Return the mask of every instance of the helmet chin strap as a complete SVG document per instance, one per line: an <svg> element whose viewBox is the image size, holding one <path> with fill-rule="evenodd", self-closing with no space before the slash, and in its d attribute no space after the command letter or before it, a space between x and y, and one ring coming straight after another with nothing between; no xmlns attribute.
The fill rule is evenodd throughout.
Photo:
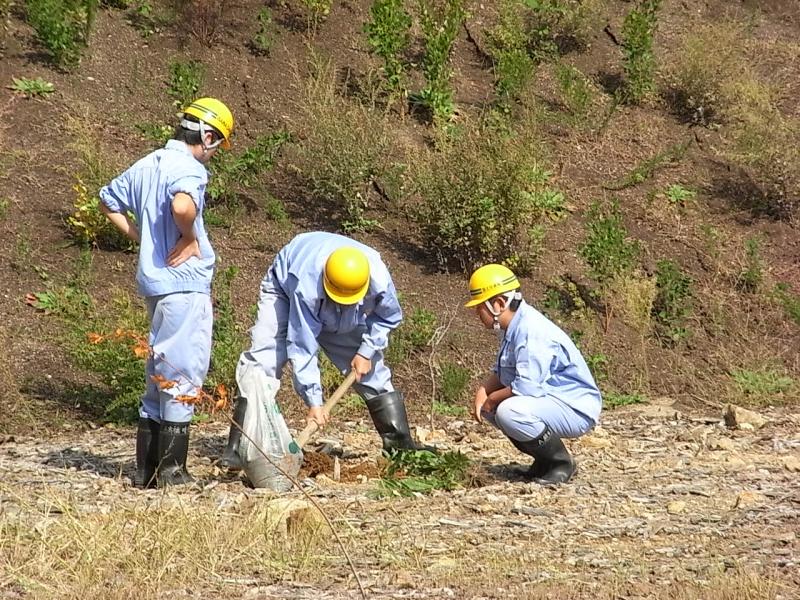
<svg viewBox="0 0 800 600"><path fill-rule="evenodd" d="M506 299L505 307L501 311L495 312L492 306L491 299L485 301L484 304L492 316L493 318L493 331L499 331L500 329L499 316L509 309L509 306L513 301L522 299L522 294L518 291L512 291L500 295Z"/></svg>
<svg viewBox="0 0 800 600"><path fill-rule="evenodd" d="M210 131L206 126L204 122L200 121L196 122L185 119L182 119L180 123L181 127L193 131L199 131L200 133L201 142L204 152L207 152L217 147L222 143L223 139L221 138L211 144L205 144L205 134Z"/></svg>

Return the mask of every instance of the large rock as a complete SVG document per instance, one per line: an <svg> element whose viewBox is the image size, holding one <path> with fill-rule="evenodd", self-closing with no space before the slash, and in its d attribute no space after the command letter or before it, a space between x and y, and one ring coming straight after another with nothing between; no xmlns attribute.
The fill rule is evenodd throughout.
<svg viewBox="0 0 800 600"><path fill-rule="evenodd" d="M758 413L732 404L728 404L724 414L724 419L727 426L731 428L747 430L748 429L758 429L764 426L769 421Z"/></svg>
<svg viewBox="0 0 800 600"><path fill-rule="evenodd" d="M287 498L276 498L267 502L264 508L266 521L275 534L285 537L291 536L293 537L317 534L326 524L324 519L317 509L310 503L304 500Z"/></svg>

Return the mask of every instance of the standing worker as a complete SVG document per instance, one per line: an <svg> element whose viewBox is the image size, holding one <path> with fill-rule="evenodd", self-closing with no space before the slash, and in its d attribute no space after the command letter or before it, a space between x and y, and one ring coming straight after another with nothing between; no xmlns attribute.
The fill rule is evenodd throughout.
<svg viewBox="0 0 800 600"><path fill-rule="evenodd" d="M498 264L488 264L476 270L469 280L470 299L465 306L475 308L477 315L485 327L496 331L502 340L495 365L475 394L473 415L478 422L485 418L502 431L519 450L535 459L526 475L538 483L546 485L567 482L576 471L576 465L561 439L583 436L597 424L602 406L601 394L583 357L569 336L543 315L523 300L518 279L510 269Z"/></svg>
<svg viewBox="0 0 800 600"><path fill-rule="evenodd" d="M392 385L390 369L385 365L383 353L388 344L388 334L402 322L402 312L392 279L378 252L367 246L344 236L323 232L309 232L297 236L279 251L262 282L256 322L251 332L251 348L240 355L237 382L243 365L259 365L267 376L279 378L287 360L292 362L294 388L308 407L307 419L322 428L328 421L322 410L323 398L317 354L320 347L342 373L351 369L356 373L355 389L364 400L386 451L397 449L418 449L410 434L403 397ZM227 445L220 463L224 468L237 469L242 467L238 452L241 430L232 424ZM240 396L236 402L233 420L241 425L246 412L247 399ZM239 389L246 389L240 380Z"/></svg>
<svg viewBox="0 0 800 600"><path fill-rule="evenodd" d="M210 293L215 257L204 227L202 214L208 175L205 166L220 147L228 149L234 126L233 115L223 103L213 98L201 98L191 103L184 111L174 137L162 148L143 157L100 191L101 209L118 229L139 245L137 275L138 292L145 298L150 322L149 343L153 351L146 364L146 387L139 410L134 485L139 488L185 484L195 481L186 468L190 423L194 407L175 398L180 395L195 396L203 383L209 367L213 319ZM153 376L177 383L169 389L160 389Z"/></svg>

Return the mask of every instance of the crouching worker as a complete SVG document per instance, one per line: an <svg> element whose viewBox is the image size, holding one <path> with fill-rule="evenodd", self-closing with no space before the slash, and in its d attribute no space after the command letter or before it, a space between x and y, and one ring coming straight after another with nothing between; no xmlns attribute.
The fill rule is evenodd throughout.
<svg viewBox="0 0 800 600"><path fill-rule="evenodd" d="M469 279L470 299L465 306L474 308L485 328L494 329L502 339L495 366L479 388L474 399L474 416L479 423L484 417L503 432L518 450L535 459L526 476L541 484L566 483L576 471L576 464L560 438L575 438L585 434L595 426L600 414L602 402L601 395L586 363L576 346L565 332L522 299L519 281L511 270L499 264L490 264L477 269Z"/></svg>
<svg viewBox="0 0 800 600"><path fill-rule="evenodd" d="M403 397L392 385L390 369L384 363L383 351L387 346L389 333L401 323L402 312L390 274L376 251L347 237L324 232L309 232L297 236L279 251L262 282L256 322L251 331L251 348L240 355L238 371L245 365L258 365L270 377L280 378L286 361L292 362L294 388L308 407L307 419L323 427L328 421L322 410L323 398L317 354L320 347L341 372L352 370L356 373L355 389L365 401L374 424L382 439L384 450L418 448L410 434ZM219 465L231 469L242 469L238 452L241 430L232 424L226 449ZM233 420L241 425L246 413L247 398L236 399Z"/></svg>
<svg viewBox="0 0 800 600"><path fill-rule="evenodd" d="M139 245L136 281L139 293L145 298L150 322L149 343L155 353L146 362L146 389L140 403L136 448L136 471L133 484L139 488L183 484L194 481L186 469L190 423L194 407L177 400L178 395L194 396L204 381L209 365L212 336L212 309L210 295L215 256L205 230L202 216L208 176L205 166L220 146L227 149L234 125L232 113L221 101L201 97L185 109L174 137L164 147L142 158L100 191L101 208L115 226ZM177 383L168 389L160 389L153 376Z"/></svg>

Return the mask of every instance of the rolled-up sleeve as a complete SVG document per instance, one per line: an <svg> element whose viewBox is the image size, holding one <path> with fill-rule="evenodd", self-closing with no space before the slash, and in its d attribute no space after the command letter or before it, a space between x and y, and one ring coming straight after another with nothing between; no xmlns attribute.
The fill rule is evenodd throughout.
<svg viewBox="0 0 800 600"><path fill-rule="evenodd" d="M174 198L177 193L184 193L190 196L194 202L198 210L202 210L204 202L204 191L207 179L198 175L185 175L177 179L169 186L168 191L170 198Z"/></svg>
<svg viewBox="0 0 800 600"><path fill-rule="evenodd" d="M518 345L515 349L516 360L515 371L515 376L510 386L514 394L535 397L541 397L547 394L544 384L551 376L552 366L558 354L558 347L552 343L542 344L528 343L534 340L530 340Z"/></svg>
<svg viewBox="0 0 800 600"><path fill-rule="evenodd" d="M390 332L398 327L402 321L402 310L394 287L391 283L385 292L376 298L375 310L366 317L366 331L362 338L362 342L357 353L367 359L372 359L376 352L384 350L388 345L388 337Z"/></svg>
<svg viewBox="0 0 800 600"><path fill-rule="evenodd" d="M294 385L295 389L309 407L321 406L323 402L323 394L320 382L320 373L317 356L319 346L317 339L322 329L322 325L299 294L295 293L289 296L290 300L289 320L287 334L287 355L292 364Z"/></svg>
<svg viewBox="0 0 800 600"><path fill-rule="evenodd" d="M132 212L132 207L129 200L130 196L129 192L130 184L129 179L130 171L126 171L114 179L100 190L99 197L101 201L111 212L118 213L123 213Z"/></svg>

